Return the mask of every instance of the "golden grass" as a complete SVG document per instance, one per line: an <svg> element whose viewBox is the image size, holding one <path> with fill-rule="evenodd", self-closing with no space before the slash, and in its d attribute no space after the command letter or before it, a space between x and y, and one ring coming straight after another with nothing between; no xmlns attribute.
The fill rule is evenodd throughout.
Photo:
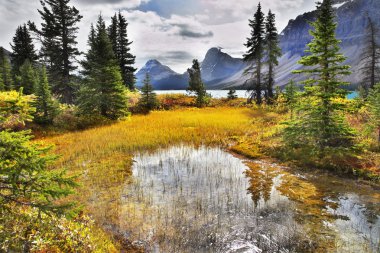
<svg viewBox="0 0 380 253"><path fill-rule="evenodd" d="M245 108L237 108L219 107L198 109L196 108L180 109L172 111L155 111L148 115L137 115L125 121L80 132L69 133L58 136L47 137L39 140L56 146L55 152L61 156L55 166L66 168L70 174L79 174L80 187L77 194L72 196L70 200L75 200L83 204L85 211L91 215L101 227L108 227L113 233L118 232L107 225L114 224L121 224L126 221L119 220L123 211L120 203L123 187L126 183L131 173L132 156L137 152L167 147L175 144L184 143L195 145L217 145L225 147L235 144L231 149L237 151L243 147L246 148L239 153L250 155L249 151L258 143L264 132L270 130L266 117L273 118L276 114ZM244 146L245 140L249 140L249 146ZM258 154L251 155L251 157L258 157Z"/></svg>

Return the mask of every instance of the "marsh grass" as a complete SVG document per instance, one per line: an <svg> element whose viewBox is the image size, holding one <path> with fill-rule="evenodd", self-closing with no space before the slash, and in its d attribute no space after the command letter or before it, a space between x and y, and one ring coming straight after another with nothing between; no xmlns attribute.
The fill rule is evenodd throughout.
<svg viewBox="0 0 380 253"><path fill-rule="evenodd" d="M95 219L99 225L116 234L122 231L114 231L115 227L109 224L118 224L118 218L121 211L120 206L120 198L122 191L122 185L130 178L132 158L135 153L146 151L153 151L159 148L163 148L182 143L196 145L211 145L225 147L246 139L250 139L250 145L254 145L253 139L259 139L266 127L262 121L255 121L256 117L266 113L244 108L219 108L211 108L197 109L193 108L170 111L155 111L147 115L136 115L126 120L112 125L97 127L92 129L39 139L39 141L55 145L55 152L61 156L55 166L66 168L70 174L80 175L79 180L81 186L76 194L72 196L70 200L75 200L83 204L85 211Z"/></svg>
<svg viewBox="0 0 380 253"><path fill-rule="evenodd" d="M124 188L131 182L133 158L136 154L154 151L181 144L190 145L194 147L207 146L216 146L228 149L249 158L267 158L273 156L280 146L281 142L279 136L282 126L280 122L287 116L268 109L238 107L197 108L182 108L170 111L155 111L147 115L135 115L127 120L110 125L97 127L88 130L43 138L38 140L57 146L55 152L62 156L55 166L67 168L69 173L80 175L78 180L81 185L76 195L70 198L83 204L85 212L91 215L100 226L118 239L124 242L124 248L137 252L145 245L134 245L127 240L132 236L120 228L127 226L138 228L145 233L149 234L149 229L141 218L158 211L150 207L150 202L142 201L138 204L121 204L128 196ZM301 218L310 233L328 237L324 247L323 239L320 246L311 243L319 238L311 238L305 241L304 249L316 248L327 249L331 248L333 235L328 230L325 235L320 229L323 224L323 219L333 216L324 210L323 196L318 188L291 175L283 175L282 194L296 203L300 203L299 212L306 213L307 219ZM266 188L271 186L278 170L268 170L268 174L261 175L253 170L250 175L253 183L259 183L258 187L253 184L252 189L259 187ZM174 226L166 230L163 240L168 237L174 238L179 243L184 243L185 237L179 238L176 232L178 228ZM268 198L268 191L262 191L258 193L260 198ZM196 238L195 231L187 231L190 237ZM185 216L177 213L179 221Z"/></svg>

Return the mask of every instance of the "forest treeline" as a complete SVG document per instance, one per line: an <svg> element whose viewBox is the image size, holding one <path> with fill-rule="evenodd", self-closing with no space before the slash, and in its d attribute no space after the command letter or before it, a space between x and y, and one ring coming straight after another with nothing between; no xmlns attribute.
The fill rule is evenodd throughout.
<svg viewBox="0 0 380 253"><path fill-rule="evenodd" d="M26 126L32 122L43 129L55 125L67 125L77 121L85 127L103 122L123 119L130 116L129 95L136 93L135 58L131 51L131 42L128 37L128 22L121 12L115 13L108 27L102 16L92 25L88 37L88 51L83 54L82 61L77 60L82 55L77 46L78 25L82 18L78 9L71 5L69 0L41 0L41 7L38 11L43 22L38 25L30 21L18 27L11 43L12 51L9 58L0 47L0 240L0 249L6 252L54 251L59 252L116 252L111 239L94 225L92 221L78 210L76 203L61 201L65 197L72 194L77 186L76 176L70 176L63 170L52 168L57 157L50 154L50 148L32 141L31 131ZM378 31L369 17L363 64L363 80L359 97L352 102L348 102L343 77L350 73L350 66L344 65L346 58L340 52L339 41L334 34L337 26L331 0L325 0L317 4L318 16L312 24L312 40L307 46L306 53L299 62L304 68L293 75L304 75L306 80L298 84L290 80L283 90L276 88L275 79L276 69L281 52L275 17L270 10L265 17L260 4L249 24L251 31L245 44L247 50L243 58L250 66L245 73L249 78L246 84L250 95L247 101L240 105L289 113L278 134L282 145L273 149L273 155L285 160L295 160L318 167L328 167L335 170L350 170L352 165L344 162L356 160L360 164L360 157L368 148L378 153L380 144L380 87L379 44L376 40ZM195 59L188 73L190 78L188 90L196 96L194 106L203 107L210 105L211 98L202 80L199 61ZM146 75L137 106L140 112L147 113L160 107L149 76ZM347 115L363 115L364 127L374 141L366 146L357 131L349 122ZM235 90L231 89L227 100L236 100ZM36 51L36 42L42 46Z"/></svg>

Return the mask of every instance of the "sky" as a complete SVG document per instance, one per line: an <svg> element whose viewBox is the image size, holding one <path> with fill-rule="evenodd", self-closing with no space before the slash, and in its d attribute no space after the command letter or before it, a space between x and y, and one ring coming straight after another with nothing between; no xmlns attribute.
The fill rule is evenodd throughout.
<svg viewBox="0 0 380 253"><path fill-rule="evenodd" d="M137 56L136 61L136 67L140 68L150 59L156 59L180 73L184 73L191 64L193 58L202 61L208 49L212 47L222 47L223 51L235 57L241 57L245 50L244 44L250 32L248 25L248 19L252 18L259 0L71 0L70 4L75 6L83 17L82 21L79 23L78 44L80 51L85 52L87 48L87 40L91 23L95 23L100 12L109 25L110 18L116 12L120 10L129 22L128 35L133 42L131 49L132 53ZM42 9L39 0L0 0L0 45L9 50L11 41L17 27L29 20L34 21L39 28L41 21L37 9ZM315 9L315 0L261 0L264 13L271 9L276 15L277 25L279 32L287 25L289 20L295 18L300 14Z"/></svg>

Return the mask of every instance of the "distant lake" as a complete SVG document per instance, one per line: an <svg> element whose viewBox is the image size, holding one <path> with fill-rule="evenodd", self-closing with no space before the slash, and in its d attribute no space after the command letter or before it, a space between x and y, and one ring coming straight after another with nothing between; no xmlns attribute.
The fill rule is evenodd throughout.
<svg viewBox="0 0 380 253"><path fill-rule="evenodd" d="M207 90L207 93L211 94L213 98L226 98L229 91L227 90ZM155 90L156 94L188 94L186 90ZM248 94L249 95L246 90L236 90L236 95L240 98L248 98ZM352 92L348 95L348 99L353 99L357 97L358 95L358 93L356 92Z"/></svg>
<svg viewBox="0 0 380 253"><path fill-rule="evenodd" d="M213 98L226 98L229 91L230 90L207 90L207 93L211 94ZM187 94L189 93L185 90L155 90L156 94ZM236 90L236 95L240 98L247 98L248 96L248 94L246 90Z"/></svg>

